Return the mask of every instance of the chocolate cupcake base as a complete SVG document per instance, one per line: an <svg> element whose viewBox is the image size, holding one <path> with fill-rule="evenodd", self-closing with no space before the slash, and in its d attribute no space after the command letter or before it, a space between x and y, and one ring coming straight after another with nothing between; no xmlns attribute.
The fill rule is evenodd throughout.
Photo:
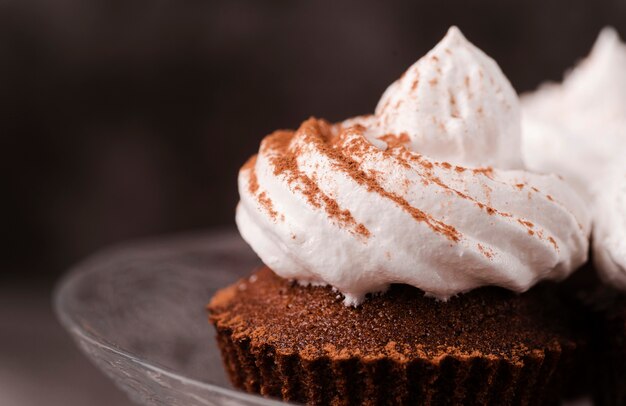
<svg viewBox="0 0 626 406"><path fill-rule="evenodd" d="M250 392L305 404L337 404L506 405L510 404L531 405L558 403L561 386L573 364L579 341L568 325L568 313L550 287L538 287L520 296L498 288L482 288L444 302L425 297L420 290L404 285L394 285L383 295L372 297L357 308L343 306L340 295L326 287L304 287L279 278L267 268L262 268L250 277L218 292L209 305L210 320L215 325L225 367L234 386Z"/></svg>

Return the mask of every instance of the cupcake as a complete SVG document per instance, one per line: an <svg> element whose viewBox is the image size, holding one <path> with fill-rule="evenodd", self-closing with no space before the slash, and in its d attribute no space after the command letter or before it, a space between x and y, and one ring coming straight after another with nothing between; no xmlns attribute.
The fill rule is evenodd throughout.
<svg viewBox="0 0 626 406"><path fill-rule="evenodd" d="M373 115L357 117L335 124L311 117L295 131L278 131L263 139L258 153L243 166L239 174L240 202L235 216L240 233L267 266L217 293L208 306L228 373L235 386L251 392L309 404L369 404L385 402L397 404L551 404L563 394L561 388L584 343L572 326L570 309L562 303L553 283L563 280L587 260L589 219L584 202L561 178L525 171L520 148L520 109L517 95L495 62L466 40L454 26L440 43L386 90Z"/></svg>
<svg viewBox="0 0 626 406"><path fill-rule="evenodd" d="M210 303L211 317L218 331L218 341L230 379L237 388L298 403L315 404L416 404L430 405L515 404L528 405L553 404L558 401L562 382L573 367L578 343L570 326L569 310L556 297L551 287L541 286L519 295L501 288L480 288L452 298L444 304L425 296L423 291L408 285L393 284L384 295L371 296L356 308L344 306L339 295L330 288L306 286L280 278L265 266L245 279L219 292Z"/></svg>
<svg viewBox="0 0 626 406"><path fill-rule="evenodd" d="M596 275L584 275L578 279L587 282L577 284L570 292L586 309L586 323L593 336L593 362L590 366L595 383L594 397L599 405L626 405L626 390L622 384L626 376L626 297L622 292L626 291L626 159L626 48L613 28L605 28L600 34L589 56L569 73L561 84L547 84L540 87L537 91L522 98L523 114L523 156L528 167L534 170L559 173L573 184L589 205L593 223L592 240L592 259Z"/></svg>

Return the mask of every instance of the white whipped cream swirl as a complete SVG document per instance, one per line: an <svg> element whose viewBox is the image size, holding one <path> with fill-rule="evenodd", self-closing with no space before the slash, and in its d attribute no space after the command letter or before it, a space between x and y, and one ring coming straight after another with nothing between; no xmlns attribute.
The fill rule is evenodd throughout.
<svg viewBox="0 0 626 406"><path fill-rule="evenodd" d="M626 148L626 46L620 40L616 30L606 27L600 34L589 56L569 73L561 84L547 83L531 94L522 97L523 115L523 140L522 145L525 164L532 170L560 174L577 187L578 191L588 198L594 195L611 161L617 158L623 159Z"/></svg>
<svg viewBox="0 0 626 406"><path fill-rule="evenodd" d="M589 221L586 210L578 195L557 177L507 169L520 166L518 98L497 65L452 28L442 42L387 90L374 116L358 117L334 126L316 118L307 120L297 131L279 131L263 139L259 152L239 172L240 201L236 218L240 233L264 262L280 276L304 283L331 285L343 294L346 305L358 305L367 293L383 291L392 283L407 283L441 299L488 284L523 292L541 280L562 280L587 259Z"/></svg>
<svg viewBox="0 0 626 406"><path fill-rule="evenodd" d="M593 236L594 263L604 281L622 290L626 290L626 165L622 162L609 172L608 179L604 184L602 192L597 195L594 202L593 213L594 217Z"/></svg>
<svg viewBox="0 0 626 406"><path fill-rule="evenodd" d="M601 277L612 285L626 290L626 168L626 70L626 46L613 28L605 28L601 32L589 56L569 73L561 84L545 84L535 92L522 98L523 112L523 157L529 168L539 171L547 171L560 174L573 184L586 199L591 207L594 224L593 239L594 262Z"/></svg>

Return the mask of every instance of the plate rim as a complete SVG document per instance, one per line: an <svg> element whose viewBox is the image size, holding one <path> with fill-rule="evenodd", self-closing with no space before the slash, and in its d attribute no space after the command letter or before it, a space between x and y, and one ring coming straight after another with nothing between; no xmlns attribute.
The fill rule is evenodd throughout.
<svg viewBox="0 0 626 406"><path fill-rule="evenodd" d="M166 246L170 248L176 244L182 245L187 241L197 241L201 239L207 241L218 239L224 239L224 234L238 235L233 228L221 227L211 229L207 231L195 231L178 233L135 239L105 247L88 256L69 269L54 286L52 294L52 306L57 319L71 337L75 344L81 339L94 346L113 353L122 358L147 370L167 377L182 384L213 392L232 399L273 406L289 404L282 401L255 394L247 393L238 389L229 389L216 384L201 381L181 374L172 369L147 360L135 354L131 351L89 331L83 327L71 316L71 311L66 307L65 299L72 291L72 287L86 275L100 270L89 265L103 261L100 260L107 257L109 261L122 257L132 250L138 257L150 250L154 251L159 246ZM90 357L85 354L83 349L78 345L82 353L93 363ZM95 366L102 372L101 367ZM107 378L111 379L108 375L104 374Z"/></svg>

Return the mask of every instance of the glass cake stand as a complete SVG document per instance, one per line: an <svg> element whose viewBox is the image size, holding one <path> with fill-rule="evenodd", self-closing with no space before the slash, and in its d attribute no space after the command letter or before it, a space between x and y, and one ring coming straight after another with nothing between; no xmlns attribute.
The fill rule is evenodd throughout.
<svg viewBox="0 0 626 406"><path fill-rule="evenodd" d="M98 254L80 264L67 274L57 287L54 298L56 313L79 347L95 364L136 402L145 405L285 405L285 403L241 392L231 386L223 369L212 326L208 324L205 306L215 291L250 273L261 262L233 229L208 233L155 239L120 246ZM592 403L586 398L577 402L571 402L568 406L588 406Z"/></svg>
<svg viewBox="0 0 626 406"><path fill-rule="evenodd" d="M212 325L208 324L205 306L216 290L251 272L261 262L233 230L223 231L150 240L120 246L95 255L77 266L65 276L55 291L54 302L57 316L83 352L135 402L146 405L284 405L284 403L252 395L233 389L224 372Z"/></svg>

